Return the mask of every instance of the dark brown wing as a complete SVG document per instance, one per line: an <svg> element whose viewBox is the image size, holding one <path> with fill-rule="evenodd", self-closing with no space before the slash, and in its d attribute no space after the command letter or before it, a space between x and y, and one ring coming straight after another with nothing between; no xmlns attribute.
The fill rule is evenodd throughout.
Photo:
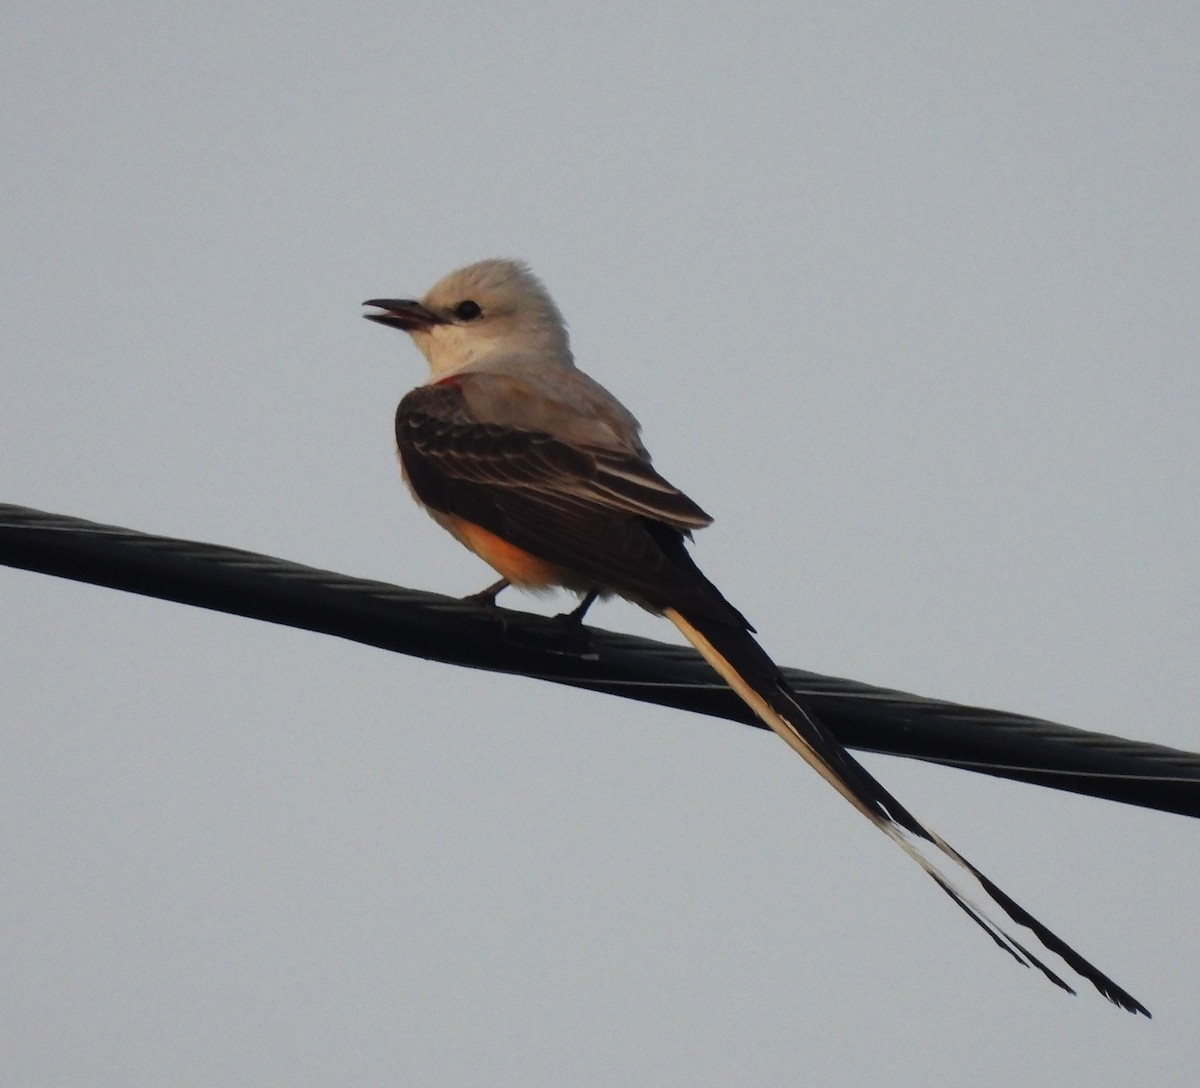
<svg viewBox="0 0 1200 1088"><path fill-rule="evenodd" d="M583 580L659 609L669 606L683 607L744 626L745 622L691 562L682 541L689 530L710 524L708 515L640 458L614 450L568 444L546 433L475 421L455 383L420 387L403 398L396 413L396 440L409 483L420 500L435 510L467 519L526 551L579 574Z"/></svg>

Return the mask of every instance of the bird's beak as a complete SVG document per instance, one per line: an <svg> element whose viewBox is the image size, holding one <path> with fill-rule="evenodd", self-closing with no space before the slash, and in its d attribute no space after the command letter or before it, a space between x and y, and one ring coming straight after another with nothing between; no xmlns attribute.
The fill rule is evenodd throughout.
<svg viewBox="0 0 1200 1088"><path fill-rule="evenodd" d="M385 312L379 313L367 313L363 315L367 319L409 332L420 331L435 325L445 324L446 320L430 311L419 302L414 300L374 299L363 302L364 306L376 307Z"/></svg>

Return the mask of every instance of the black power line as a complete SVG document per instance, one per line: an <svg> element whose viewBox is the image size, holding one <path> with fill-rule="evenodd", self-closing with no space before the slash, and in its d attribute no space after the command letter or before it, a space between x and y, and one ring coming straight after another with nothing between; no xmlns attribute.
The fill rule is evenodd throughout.
<svg viewBox="0 0 1200 1088"><path fill-rule="evenodd" d="M474 668L521 675L762 726L692 650L529 614L338 574L236 549L148 534L0 503L0 562L11 566L332 635L397 652ZM1200 754L1077 729L1026 716L950 703L790 668L789 682L845 746L909 757L1181 814L1200 816Z"/></svg>

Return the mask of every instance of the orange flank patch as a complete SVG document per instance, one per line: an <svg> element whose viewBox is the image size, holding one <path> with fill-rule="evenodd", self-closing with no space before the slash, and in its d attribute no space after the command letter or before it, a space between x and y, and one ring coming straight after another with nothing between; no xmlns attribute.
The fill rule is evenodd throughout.
<svg viewBox="0 0 1200 1088"><path fill-rule="evenodd" d="M487 530L461 518L448 518L446 526L456 538L514 585L533 588L563 585L565 572L558 566L541 559L509 543Z"/></svg>

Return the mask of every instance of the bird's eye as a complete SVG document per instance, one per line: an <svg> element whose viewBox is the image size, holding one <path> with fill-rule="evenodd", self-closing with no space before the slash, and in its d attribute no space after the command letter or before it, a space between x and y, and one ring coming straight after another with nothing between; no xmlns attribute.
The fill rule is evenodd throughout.
<svg viewBox="0 0 1200 1088"><path fill-rule="evenodd" d="M482 313L481 307L474 301L468 299L458 304L453 311L455 317L463 321L471 321L480 317Z"/></svg>

